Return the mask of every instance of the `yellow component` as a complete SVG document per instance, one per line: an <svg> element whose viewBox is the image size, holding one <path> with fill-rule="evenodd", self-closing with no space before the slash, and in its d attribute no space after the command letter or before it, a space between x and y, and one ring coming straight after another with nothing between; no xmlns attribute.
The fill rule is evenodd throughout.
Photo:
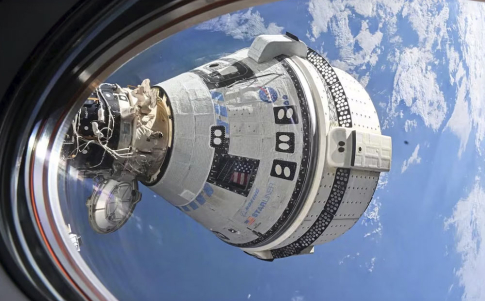
<svg viewBox="0 0 485 301"><path fill-rule="evenodd" d="M172 116L170 108L167 103L167 98L164 93L160 98L160 93L161 91L157 88L153 88L157 90L157 119L160 123L157 128L152 130L161 131L164 135L164 144L167 143L168 147L172 147L172 135L173 133L172 128L173 126L171 116Z"/></svg>

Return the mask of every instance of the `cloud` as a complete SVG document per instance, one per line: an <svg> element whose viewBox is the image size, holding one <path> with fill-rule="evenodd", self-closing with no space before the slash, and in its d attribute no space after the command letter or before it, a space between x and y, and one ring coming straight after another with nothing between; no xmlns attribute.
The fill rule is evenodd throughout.
<svg viewBox="0 0 485 301"><path fill-rule="evenodd" d="M395 46L386 59L391 65L391 70L396 71L394 83L394 90L388 112L389 117L384 122L383 128L388 128L399 114L398 106L403 103L410 108L411 112L420 116L426 125L434 130L438 130L446 117L447 109L444 97L436 80L437 76L431 69L431 65L435 62L434 47L439 49L448 37L447 23L449 16L448 4L438 0L407 1L369 0L342 0L328 1L310 0L308 10L312 18L310 36L314 39L318 39L322 33L331 32L335 39L335 45L339 51L340 59L332 62L335 66L352 74L366 85L370 77L372 67L375 66L383 49L381 45L384 31L394 46L402 44L402 40L393 36L397 30L397 20L404 17L405 22L409 22L419 38L418 47L401 50ZM374 16L378 22L377 30L371 34L367 21L362 21L359 33L354 36L349 28L349 18L355 19L356 14L360 15L364 20ZM355 51L355 45L360 46L360 51ZM362 69L368 71L362 74Z"/></svg>
<svg viewBox="0 0 485 301"><path fill-rule="evenodd" d="M366 210L363 215L361 224L370 229L366 229L366 233L364 234L364 238L369 237L372 239L379 238L382 236L382 230L383 228L380 219L380 211L382 204L379 196L374 195L374 196ZM389 173L381 173L377 184L376 191L383 190L387 186L389 179Z"/></svg>
<svg viewBox="0 0 485 301"><path fill-rule="evenodd" d="M389 173L385 172L387 173L380 173L380 175L376 189L376 190L380 190L384 189L387 185L388 183Z"/></svg>
<svg viewBox="0 0 485 301"><path fill-rule="evenodd" d="M367 1L357 0L340 0L330 1L310 0L308 10L313 19L311 23L312 34L314 38L319 38L320 34L328 32L333 23L339 15L344 14L347 16L355 11L358 14L364 17L379 17L381 24L385 22L390 26L395 26L397 19L397 15L405 2L404 0L389 1L387 0L371 0Z"/></svg>
<svg viewBox="0 0 485 301"><path fill-rule="evenodd" d="M253 12L252 8L244 12L235 12L237 13L223 15L200 24L195 28L198 30L202 30L219 31L231 36L236 39L248 40L262 34L281 34L283 28L273 23L266 24L258 11Z"/></svg>
<svg viewBox="0 0 485 301"><path fill-rule="evenodd" d="M478 177L470 193L464 198L460 199L455 206L451 217L446 220L444 224L446 230L453 228L455 236L456 245L455 246L457 253L461 255L461 266L455 273L459 280L459 284L463 289L462 301L485 300L485 286L483 286L483 279L485 279L485 250L482 243L485 239L485 191L479 184Z"/></svg>
<svg viewBox="0 0 485 301"><path fill-rule="evenodd" d="M360 254L358 251L355 255L356 256L353 256L349 254L345 256L339 261L339 265L342 265L345 261L350 260L356 259Z"/></svg>
<svg viewBox="0 0 485 301"><path fill-rule="evenodd" d="M405 123L405 131L408 132L412 130L412 129L417 127L417 121L415 120L406 120Z"/></svg>
<svg viewBox="0 0 485 301"><path fill-rule="evenodd" d="M373 257L369 263L366 263L367 268L368 266L368 271L372 273L373 271L374 270L376 257Z"/></svg>
<svg viewBox="0 0 485 301"><path fill-rule="evenodd" d="M475 143L477 151L481 154L480 145L485 136L485 101L484 103L485 87L483 81L485 77L485 57L482 50L485 49L485 40L483 33L485 30L485 7L482 3L469 1L460 1L457 19L457 28L461 43L462 59L456 59L457 55L455 49L446 49L450 58L449 65L452 81L456 83L458 87L455 107L447 126L460 140L460 147L458 157L462 154L467 144L471 131L473 126L476 130L476 134ZM464 71L468 68L468 74Z"/></svg>
<svg viewBox="0 0 485 301"><path fill-rule="evenodd" d="M345 256L339 261L339 265L342 265L346 259L350 258L351 255L347 255Z"/></svg>
<svg viewBox="0 0 485 301"><path fill-rule="evenodd" d="M420 116L426 125L436 131L444 120L446 116L447 109L445 99L436 80L437 76L431 69L430 63L433 59L433 55L425 50L415 47L413 48L406 48L399 58L399 62L394 79L394 82L391 105L388 109L389 116L393 118L398 115L397 108L402 102L411 109L411 112Z"/></svg>
<svg viewBox="0 0 485 301"><path fill-rule="evenodd" d="M369 29L369 25L367 21L362 21L360 30L358 34L354 36L350 29L349 20L353 15L352 8L359 13L367 15L375 15L376 9L375 2L367 2L362 4L357 1L323 1L313 0L309 2L308 10L313 19L311 25L312 31L307 33L307 36L312 42L319 38L321 33L330 31L333 35L335 39L334 43L339 51L340 59L332 62L333 65L352 74L357 77L365 87L369 80L369 72L358 78L357 69L361 69L365 65L375 66L379 58L381 51L380 45L383 37L380 24L375 32L371 33ZM359 51L355 51L355 45L360 47Z"/></svg>
<svg viewBox="0 0 485 301"><path fill-rule="evenodd" d="M447 123L445 129L450 129L460 140L460 146L458 154L458 157L460 157L466 147L471 130L472 126L472 119L470 115L469 106L468 102L465 100L466 88L463 84L458 89L458 93L454 109L450 118Z"/></svg>
<svg viewBox="0 0 485 301"><path fill-rule="evenodd" d="M361 21L361 31L354 37L350 31L348 18L349 12L345 13L339 14L336 20L331 23L332 32L335 33L336 45L339 50L341 59L334 62L333 63L347 71L353 70L362 67L363 64L369 64L374 67L378 60L380 53L380 47L378 47L382 41L383 33L378 29L374 34L370 33L367 21ZM361 50L357 52L354 51L356 44L361 47Z"/></svg>
<svg viewBox="0 0 485 301"><path fill-rule="evenodd" d="M431 68L438 63L434 54L437 49L441 49L442 45L449 42L447 23L449 16L448 4L438 0L425 0L402 3L401 15L411 26L418 36L419 41L416 46L402 49L397 48L389 54L387 59L391 64L391 70L396 70L392 96L388 110L389 117L385 120L384 128L393 125L392 121L399 113L398 105L404 104L410 108L411 112L421 117L425 125L435 131L439 129L446 117L447 108L444 96L437 81L437 75ZM391 42L396 46L402 45L402 39L391 38Z"/></svg>
<svg viewBox="0 0 485 301"><path fill-rule="evenodd" d="M361 224L367 227L372 228L365 235L364 233L364 238L373 236L382 237L382 225L380 219L379 211L382 205L378 197L374 197L365 212L364 211L363 218ZM378 187L377 189L379 189L379 185ZM386 182L387 184L387 177Z"/></svg>
<svg viewBox="0 0 485 301"><path fill-rule="evenodd" d="M130 219L134 220L134 222L139 231L142 231L143 226L142 224L142 220L140 216L134 214L132 215L131 215Z"/></svg>
<svg viewBox="0 0 485 301"><path fill-rule="evenodd" d="M436 49L441 49L441 43L445 37L447 39L447 22L449 15L449 9L446 3L440 0L426 0L428 1L419 0L417 1L410 1L404 5L403 4L402 16L406 18L407 17L412 27L418 35L420 47L428 50L432 49L434 43L437 43Z"/></svg>
<svg viewBox="0 0 485 301"><path fill-rule="evenodd" d="M366 87L367 86L370 79L370 75L368 72L366 75L362 76L359 80L360 84L364 87Z"/></svg>
<svg viewBox="0 0 485 301"><path fill-rule="evenodd" d="M221 53L216 53L201 57L195 59L195 63L196 62L200 64L203 64L210 61L215 60L229 55L232 53L227 52L223 52Z"/></svg>
<svg viewBox="0 0 485 301"><path fill-rule="evenodd" d="M403 173L408 169L410 165L416 164L420 164L421 160L421 159L418 155L420 145L418 144L409 159L404 161L402 167L401 173Z"/></svg>
<svg viewBox="0 0 485 301"><path fill-rule="evenodd" d="M304 301L305 298L304 297L299 291L300 290L296 290L295 292L294 290L293 297L292 296L291 301Z"/></svg>
<svg viewBox="0 0 485 301"><path fill-rule="evenodd" d="M457 73L458 68L461 67L462 69L462 64L461 62L459 53L454 49L452 45L447 45L446 51L448 59L448 62L450 74L449 73L450 79L450 84L452 85L456 82L458 82L459 78L455 79L454 74Z"/></svg>

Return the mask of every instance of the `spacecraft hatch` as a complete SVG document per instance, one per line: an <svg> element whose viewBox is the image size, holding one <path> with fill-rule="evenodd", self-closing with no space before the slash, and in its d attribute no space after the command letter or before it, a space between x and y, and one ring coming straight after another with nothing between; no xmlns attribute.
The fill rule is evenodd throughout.
<svg viewBox="0 0 485 301"><path fill-rule="evenodd" d="M116 84L102 84L89 97L74 118L64 140L62 158L84 178L94 178L93 192L87 202L90 224L95 231L106 234L118 230L129 218L141 198L138 188L139 181L226 242L257 258L268 261L289 256L314 253L314 246L331 241L351 228L365 211L372 198L381 172L390 171L393 146L390 137L382 135L376 110L365 88L349 74L330 65L326 59L290 34L282 35L263 35L256 37L251 46L160 83L153 84L147 79L134 89L121 87Z"/></svg>

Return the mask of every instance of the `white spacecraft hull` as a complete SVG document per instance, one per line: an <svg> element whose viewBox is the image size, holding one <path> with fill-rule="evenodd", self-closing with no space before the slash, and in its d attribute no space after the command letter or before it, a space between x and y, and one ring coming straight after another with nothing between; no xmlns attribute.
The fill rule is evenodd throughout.
<svg viewBox="0 0 485 301"><path fill-rule="evenodd" d="M141 176L149 188L214 233L222 240L258 258L266 260L313 252L313 246L333 240L352 227L364 212L372 198L380 173L390 169L392 151L391 138L381 134L377 113L367 92L353 77L341 70L331 67L326 60L290 34L286 36L258 36L250 48L241 50L156 85L152 89L140 87L134 92L113 88L120 93L127 93L131 107L124 110L131 112L133 133L141 126L148 129L148 133L134 139L133 145L122 145L131 152L129 156L123 153L118 161L131 171L132 178ZM155 137L145 123L141 125L139 121L148 120L147 114L163 116L160 135ZM100 219L93 224L110 224L106 233L119 228L113 221ZM155 94L163 95L164 105L156 109ZM112 181L126 181L130 174L111 176ZM136 203L134 195L126 204L133 210ZM92 199L88 206L92 209L99 201ZM148 145L148 149L138 151L137 145ZM105 202L113 204L119 203L108 198ZM121 113L121 122L127 120ZM105 176L116 173L109 171Z"/></svg>
<svg viewBox="0 0 485 301"><path fill-rule="evenodd" d="M169 97L174 117L174 130L173 151L167 168L161 180L150 188L230 244L251 252L259 251L258 256L272 258L297 254L311 246L327 242L342 234L356 223L371 200L381 171L387 170L390 166L390 138L381 136L378 117L370 97L359 83L345 72L330 67L321 56L310 50L301 58L290 51L259 63L248 55L259 41L255 41L251 49L244 49L159 84ZM327 163L327 140L330 130L338 126L377 135L379 145L389 150L387 156L381 157L389 164L361 170L349 166L337 167ZM214 145L215 131L222 132L222 143ZM351 140L342 155L351 156ZM302 43L283 37L289 43ZM237 167L225 170L231 163ZM271 249L272 255L263 253Z"/></svg>

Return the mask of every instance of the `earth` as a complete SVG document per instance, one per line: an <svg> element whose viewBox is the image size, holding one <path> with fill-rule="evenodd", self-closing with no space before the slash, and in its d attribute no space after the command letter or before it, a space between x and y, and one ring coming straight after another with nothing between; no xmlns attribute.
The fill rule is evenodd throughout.
<svg viewBox="0 0 485 301"><path fill-rule="evenodd" d="M254 37L261 34L284 34L287 30L330 60L332 65L348 72L365 86L378 112L383 133L393 138L393 164L390 172L381 175L377 191L365 214L351 230L332 242L316 247L314 254L267 262L259 261L228 245L145 187L140 188L143 196L132 217L122 229L110 235L97 235L89 226L85 201L92 189L87 181L83 187L70 187L66 218L74 232L82 236L81 255L99 278L120 300L364 300L485 300L485 249L481 245L485 238L485 178L482 171L485 130L485 48L485 3L465 1L404 0L321 0L299 1L285 0L221 16L167 38L134 58L113 74L107 81L125 86L140 84L143 79L159 82L250 45Z"/></svg>

